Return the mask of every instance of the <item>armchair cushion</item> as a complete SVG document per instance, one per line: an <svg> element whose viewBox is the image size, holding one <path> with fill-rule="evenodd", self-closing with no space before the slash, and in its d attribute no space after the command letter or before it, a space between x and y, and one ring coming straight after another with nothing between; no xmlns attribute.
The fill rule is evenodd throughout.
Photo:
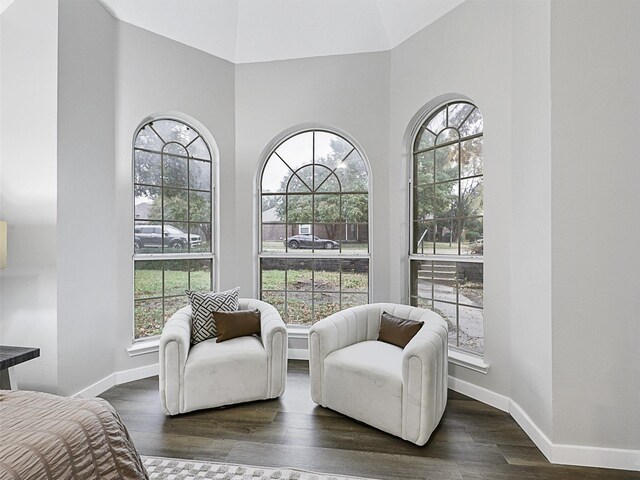
<svg viewBox="0 0 640 480"><path fill-rule="evenodd" d="M261 315L258 309L252 310L239 310L235 312L214 312L213 316L215 321L218 334L216 341L218 343L242 336L248 336L256 334L260 335Z"/></svg>
<svg viewBox="0 0 640 480"><path fill-rule="evenodd" d="M381 316L381 321L378 340L384 342L403 348L405 347L421 328L424 322L401 318L390 314L384 311Z"/></svg>
<svg viewBox="0 0 640 480"><path fill-rule="evenodd" d="M217 331L215 322L213 316L213 312L218 311L224 311L229 312L238 310L238 294L239 288L235 288L231 290L220 292L198 292L188 291L186 292L192 307L192 318L191 341L194 345L198 343L217 336Z"/></svg>
<svg viewBox="0 0 640 480"><path fill-rule="evenodd" d="M397 436L402 434L402 350L396 346L377 341L364 341L349 346L329 354L325 359L324 372L324 386L323 399L331 408L362 422L375 425L382 430Z"/></svg>
<svg viewBox="0 0 640 480"><path fill-rule="evenodd" d="M184 410L188 411L267 398L267 355L260 339L253 336L243 336L220 343L216 343L215 339L206 340L192 346L185 365L184 378Z"/></svg>

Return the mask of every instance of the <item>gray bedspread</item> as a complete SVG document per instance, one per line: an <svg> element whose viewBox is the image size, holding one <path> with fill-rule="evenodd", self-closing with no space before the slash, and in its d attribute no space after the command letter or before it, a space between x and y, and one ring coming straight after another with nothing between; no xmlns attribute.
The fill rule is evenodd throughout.
<svg viewBox="0 0 640 480"><path fill-rule="evenodd" d="M148 479L147 473L126 429L115 409L104 399L83 399L67 398L39 392L17 391L0 391L0 479L31 479L35 480L54 479Z"/></svg>

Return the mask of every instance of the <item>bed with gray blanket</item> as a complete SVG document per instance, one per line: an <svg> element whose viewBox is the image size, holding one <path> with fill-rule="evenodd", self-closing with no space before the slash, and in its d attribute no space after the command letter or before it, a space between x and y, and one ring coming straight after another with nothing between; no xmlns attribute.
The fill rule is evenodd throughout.
<svg viewBox="0 0 640 480"><path fill-rule="evenodd" d="M0 391L0 479L148 479L147 473L126 429L115 409L107 401L98 398L90 399L66 398L46 393L22 391Z"/></svg>

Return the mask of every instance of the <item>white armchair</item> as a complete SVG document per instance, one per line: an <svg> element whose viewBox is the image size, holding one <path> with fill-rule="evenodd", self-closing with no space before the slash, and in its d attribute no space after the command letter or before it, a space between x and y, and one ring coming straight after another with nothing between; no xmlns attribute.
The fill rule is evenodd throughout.
<svg viewBox="0 0 640 480"><path fill-rule="evenodd" d="M311 393L314 402L416 444L424 445L440 421L447 402L448 352L447 324L439 315L429 310L404 305L388 304L372 304L345 309L322 320L311 327L309 336ZM380 318L383 311L402 318L425 321L422 327L404 349L377 340L380 327Z"/></svg>
<svg viewBox="0 0 640 480"><path fill-rule="evenodd" d="M256 400L275 398L283 394L286 386L287 358L287 331L281 316L273 306L259 300L240 298L239 310L259 309L261 316L261 337L252 336L238 337L217 344L214 338L191 346L191 307L187 306L175 313L166 324L161 335L159 349L159 387L162 407L166 415L174 415L191 411Z"/></svg>

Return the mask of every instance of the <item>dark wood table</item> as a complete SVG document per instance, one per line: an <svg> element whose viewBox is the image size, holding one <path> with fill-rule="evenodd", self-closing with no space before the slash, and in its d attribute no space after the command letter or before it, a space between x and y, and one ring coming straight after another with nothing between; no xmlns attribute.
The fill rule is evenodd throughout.
<svg viewBox="0 0 640 480"><path fill-rule="evenodd" d="M10 346L0 345L0 389L17 389L17 384L15 380L12 376L9 368L29 360L36 358L40 356L40 348Z"/></svg>

